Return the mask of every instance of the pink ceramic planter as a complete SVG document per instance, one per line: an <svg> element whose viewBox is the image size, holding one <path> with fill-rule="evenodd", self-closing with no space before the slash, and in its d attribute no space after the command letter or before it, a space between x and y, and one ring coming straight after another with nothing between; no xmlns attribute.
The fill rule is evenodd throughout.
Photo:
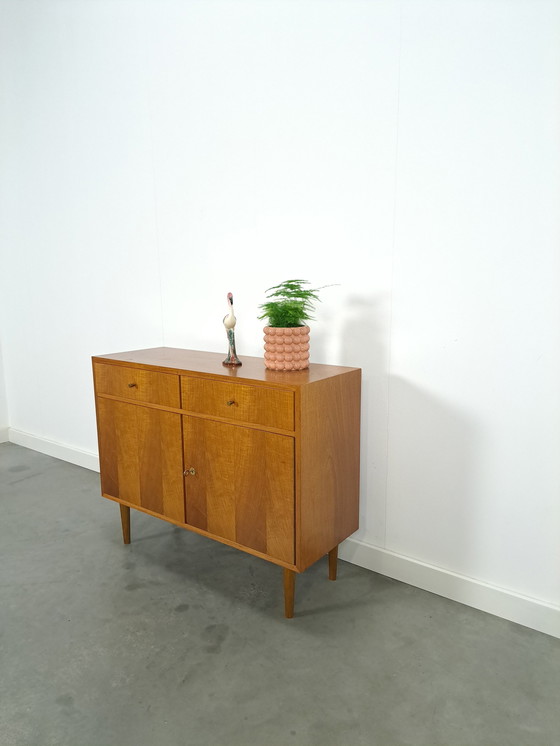
<svg viewBox="0 0 560 746"><path fill-rule="evenodd" d="M266 368L276 370L303 370L309 366L309 336L310 328L306 326L289 328L264 327L265 352L264 356Z"/></svg>

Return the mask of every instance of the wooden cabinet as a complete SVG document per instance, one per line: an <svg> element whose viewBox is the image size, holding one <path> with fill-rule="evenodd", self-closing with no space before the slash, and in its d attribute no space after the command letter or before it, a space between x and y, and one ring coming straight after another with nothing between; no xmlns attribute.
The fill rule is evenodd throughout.
<svg viewBox="0 0 560 746"><path fill-rule="evenodd" d="M285 616L293 616L295 573L301 572L323 556L329 554L329 578L336 579L337 545L358 528L360 391L361 373L359 369L312 364L308 370L293 372L268 371L261 358L244 358L241 368L227 368L222 365L223 355L170 348L158 348L93 357L99 444L102 495L120 503L124 541L130 542L130 507L140 510L258 556L284 567Z"/></svg>

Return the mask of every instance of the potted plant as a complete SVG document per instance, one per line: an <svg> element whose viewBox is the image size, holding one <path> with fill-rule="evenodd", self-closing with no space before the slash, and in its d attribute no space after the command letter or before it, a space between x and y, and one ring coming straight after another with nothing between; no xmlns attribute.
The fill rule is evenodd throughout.
<svg viewBox="0 0 560 746"><path fill-rule="evenodd" d="M277 370L301 370L309 367L309 335L310 329L306 322L313 318L314 304L319 301L318 292L321 288L310 289L305 287L311 283L304 280L287 280L267 290L267 301L259 306L264 312L258 319L268 319L268 324L264 329L265 352L264 356L266 368Z"/></svg>

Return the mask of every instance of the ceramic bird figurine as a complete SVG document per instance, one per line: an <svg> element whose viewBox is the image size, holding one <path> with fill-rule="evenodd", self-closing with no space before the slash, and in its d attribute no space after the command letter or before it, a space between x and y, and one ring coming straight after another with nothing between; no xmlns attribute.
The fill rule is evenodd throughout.
<svg viewBox="0 0 560 746"><path fill-rule="evenodd" d="M236 352L234 330L236 323L236 318L234 314L233 303L233 296L230 291L227 295L227 299L229 312L223 319L223 323L226 330L229 346L227 358L223 361L223 365L228 366L241 366L242 364L238 358Z"/></svg>

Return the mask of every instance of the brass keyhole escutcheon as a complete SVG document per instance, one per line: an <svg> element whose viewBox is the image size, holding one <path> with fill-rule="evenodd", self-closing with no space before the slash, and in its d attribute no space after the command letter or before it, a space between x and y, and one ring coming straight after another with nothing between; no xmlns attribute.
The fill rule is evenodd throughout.
<svg viewBox="0 0 560 746"><path fill-rule="evenodd" d="M194 467L190 467L190 468L184 470L184 476L195 475L196 475L196 471Z"/></svg>

